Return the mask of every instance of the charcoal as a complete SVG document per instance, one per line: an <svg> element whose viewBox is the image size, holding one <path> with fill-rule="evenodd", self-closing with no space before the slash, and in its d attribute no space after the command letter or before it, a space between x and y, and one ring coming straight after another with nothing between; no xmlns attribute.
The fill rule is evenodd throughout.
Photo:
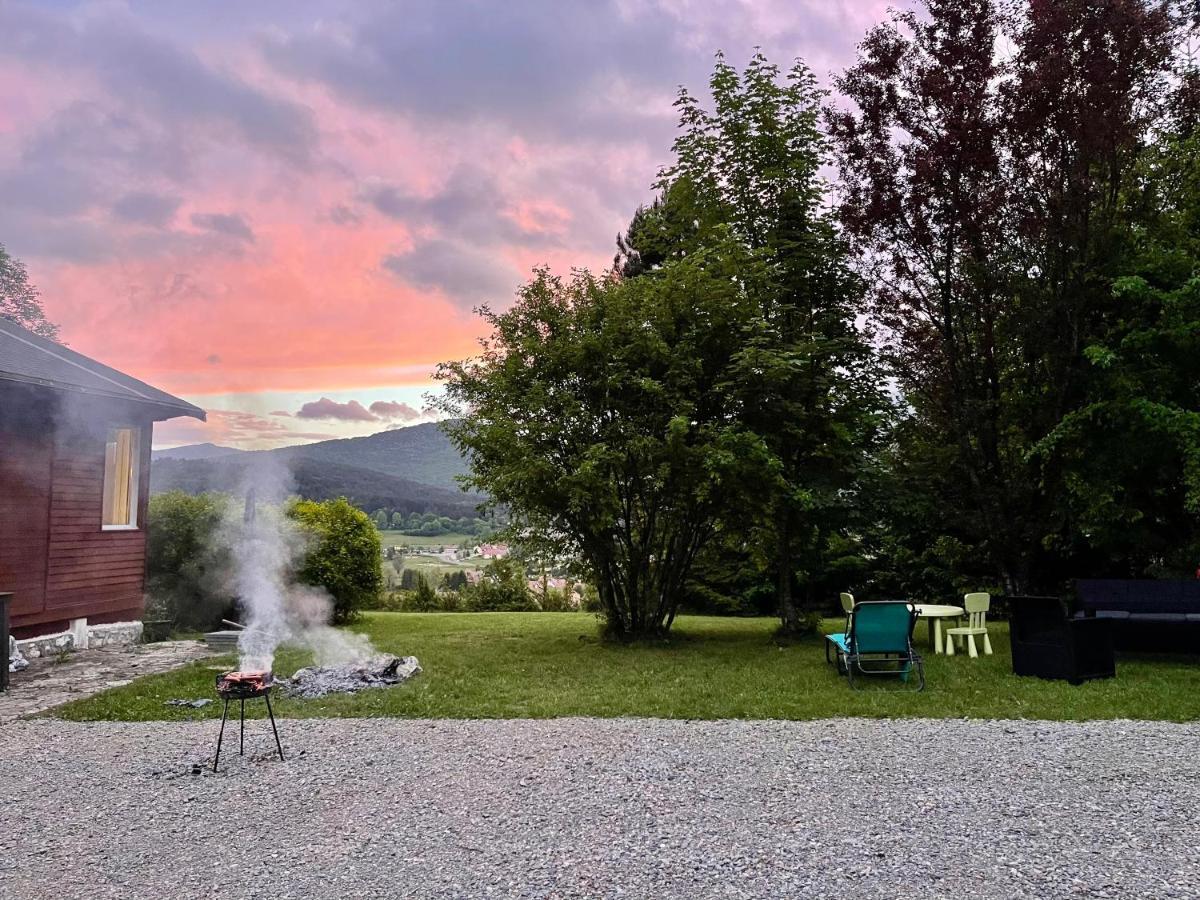
<svg viewBox="0 0 1200 900"><path fill-rule="evenodd" d="M379 656L363 662L331 666L312 666L299 669L289 678L276 678L274 685L289 696L308 699L321 697L334 693L355 693L365 689L391 686L402 683L422 670L416 657Z"/></svg>

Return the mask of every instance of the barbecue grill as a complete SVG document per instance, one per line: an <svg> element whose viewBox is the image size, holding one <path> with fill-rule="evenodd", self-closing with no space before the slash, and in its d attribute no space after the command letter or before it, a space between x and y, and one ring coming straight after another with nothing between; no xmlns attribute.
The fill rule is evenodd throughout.
<svg viewBox="0 0 1200 900"><path fill-rule="evenodd" d="M239 701L240 713L239 755L244 755L244 713L246 700L261 697L265 701L280 759L282 761L284 757L269 697L273 681L273 673L262 671L233 671L217 676L215 684L217 694L224 702L222 719L212 771L216 772L220 754L230 701Z"/></svg>

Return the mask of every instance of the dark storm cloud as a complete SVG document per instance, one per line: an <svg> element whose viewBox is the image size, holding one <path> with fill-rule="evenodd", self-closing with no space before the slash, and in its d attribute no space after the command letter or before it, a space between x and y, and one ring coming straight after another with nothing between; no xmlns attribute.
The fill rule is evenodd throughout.
<svg viewBox="0 0 1200 900"><path fill-rule="evenodd" d="M141 186L154 182L176 185L190 164L187 152L167 129L139 117L104 109L92 101L77 101L53 113L21 142L19 155L8 168L0 171L0 233L7 235L15 252L88 263L114 256L122 240L121 230L95 218L95 210L109 210L117 222L165 227L171 212L167 191L159 192ZM136 238L140 249L172 240L171 236L159 233ZM149 199L161 194L159 203Z"/></svg>
<svg viewBox="0 0 1200 900"><path fill-rule="evenodd" d="M118 198L112 207L115 217L127 222L155 227L165 227L171 223L181 203L181 198L145 191L131 191Z"/></svg>
<svg viewBox="0 0 1200 900"><path fill-rule="evenodd" d="M27 167L43 160L52 160L88 174L98 180L130 180L158 176L173 182L186 181L192 166L192 148L180 130L165 123L159 117L144 115L134 110L117 110L92 100L72 102L54 113L25 141L21 157Z"/></svg>
<svg viewBox="0 0 1200 900"><path fill-rule="evenodd" d="M195 213L190 216L191 223L196 227L248 243L255 243L255 234L242 216L235 214L207 213Z"/></svg>
<svg viewBox="0 0 1200 900"><path fill-rule="evenodd" d="M103 225L80 220L45 217L0 204L0 234L12 236L5 242L21 257L40 257L74 263L91 263L104 261L112 256L114 245L110 229Z"/></svg>
<svg viewBox="0 0 1200 900"><path fill-rule="evenodd" d="M231 251L230 238L242 245L253 237L233 221L210 220L203 236L170 230L182 196L196 175L195 162L214 146L225 152L236 146L303 164L310 157L317 133L307 109L262 93L231 74L209 67L189 48L151 33L118 6L92 7L64 14L0 0L0 63L13 62L31 73L45 72L68 83L77 77L88 86L88 97L67 102L21 136L11 163L0 171L0 229L16 253L83 263L126 256L205 250Z"/></svg>
<svg viewBox="0 0 1200 900"><path fill-rule="evenodd" d="M494 6L458 0L418 0L403 4L366 4L352 7L340 21L335 15L306 31L271 36L263 42L265 56L279 71L299 80L320 82L354 102L438 120L499 119L527 133L598 136L644 130L648 113L632 104L614 107L602 98L617 85L630 85L635 95L644 90L666 91L695 72L695 50L684 45L676 18L649 4L630 14L615 0L540 0Z"/></svg>
<svg viewBox="0 0 1200 900"><path fill-rule="evenodd" d="M521 273L500 257L499 252L491 252L468 243L444 239L432 239L420 242L409 253L386 255L381 262L382 268L414 287L439 290L453 301L468 308L485 302L497 305L509 301L522 280Z"/></svg>
<svg viewBox="0 0 1200 900"><path fill-rule="evenodd" d="M436 232L438 236L420 238L413 250L400 254L390 254L381 259L381 267L413 287L438 290L465 309L484 303L501 304L509 301L523 277L506 256L512 247L539 248L564 246L563 234L526 230L508 214L517 198L508 196L495 175L471 164L457 167L437 191L421 197L380 179L368 179L359 185L356 200L383 215L412 226Z"/></svg>
<svg viewBox="0 0 1200 900"><path fill-rule="evenodd" d="M437 192L429 196L412 195L393 185L376 180L370 180L360 185L359 196L382 214L406 221L416 220L440 226L463 227L482 217L494 218L502 206L504 198L492 175L474 166L460 166L450 174L445 183Z"/></svg>
<svg viewBox="0 0 1200 900"><path fill-rule="evenodd" d="M411 225L434 226L437 231L479 244L505 244L529 247L561 246L563 242L559 236L524 229L506 214L518 198L509 196L494 174L472 165L464 165L455 169L437 191L425 197L412 194L393 184L377 179L367 179L358 186L357 199L384 215Z"/></svg>
<svg viewBox="0 0 1200 900"><path fill-rule="evenodd" d="M338 225L346 227L353 227L361 224L362 218L361 214L347 204L337 204L329 210L328 216L329 220Z"/></svg>
<svg viewBox="0 0 1200 900"><path fill-rule="evenodd" d="M63 216L77 213L87 208L98 195L97 185L91 178L59 160L48 158L30 161L0 175L0 205L9 209L32 209L48 216Z"/></svg>
<svg viewBox="0 0 1200 900"><path fill-rule="evenodd" d="M222 126L250 144L264 148L297 163L307 163L314 149L317 133L310 110L292 102L266 94L231 73L207 66L192 50L143 30L134 19L116 7L102 7L82 16L67 17L15 3L0 3L0 57L9 57L31 66L45 66L82 72L105 83L115 95L164 120L191 125L199 121Z"/></svg>

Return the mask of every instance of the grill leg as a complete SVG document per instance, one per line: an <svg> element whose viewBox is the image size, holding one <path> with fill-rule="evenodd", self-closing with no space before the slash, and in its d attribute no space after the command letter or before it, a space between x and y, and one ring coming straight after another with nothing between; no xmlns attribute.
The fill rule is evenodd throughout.
<svg viewBox="0 0 1200 900"><path fill-rule="evenodd" d="M223 737L223 733L227 716L229 700L225 698L224 704L222 720L220 728L217 746L213 764L213 772L216 773Z"/></svg>
<svg viewBox="0 0 1200 900"><path fill-rule="evenodd" d="M269 698L269 693L265 693L264 695L272 728L280 759L281 761L285 760L281 745Z"/></svg>
<svg viewBox="0 0 1200 900"><path fill-rule="evenodd" d="M244 755L244 697L240 701L240 728L239 751L239 755Z"/></svg>

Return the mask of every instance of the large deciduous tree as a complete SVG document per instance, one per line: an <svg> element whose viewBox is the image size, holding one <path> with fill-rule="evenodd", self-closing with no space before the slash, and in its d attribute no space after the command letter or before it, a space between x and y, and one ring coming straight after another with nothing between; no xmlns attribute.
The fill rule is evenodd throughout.
<svg viewBox="0 0 1200 900"><path fill-rule="evenodd" d="M1080 399L1034 449L1037 456L1063 475L1064 517L1071 523L1070 548L1093 572L1128 577L1191 575L1200 560L1200 365L1200 136L1194 123L1179 129L1177 112L1186 106L1172 97L1169 123L1132 169L1113 216L1127 228L1137 226L1127 239L1132 249L1122 255L1120 272L1101 301L1110 310L1101 328L1090 331L1081 352ZM1179 79L1175 92L1190 91L1189 78Z"/></svg>
<svg viewBox="0 0 1200 900"><path fill-rule="evenodd" d="M1001 233L1006 189L1000 170L1000 112L995 86L998 74L994 48L1000 21L990 0L930 0L924 13L904 12L872 30L861 44L859 61L838 80L839 90L855 105L853 110L832 110L829 119L841 175L840 216L855 244L870 286L874 316L884 329L888 359L917 421L908 431L928 457L931 446L946 441L953 445L952 472L928 473L935 478L958 475L969 483L972 508L946 507L948 531L963 531L981 542L995 542L998 557L1020 542L1004 537L1014 524L1012 473L1003 464L1012 457L1000 403L1003 342L1000 319L1004 293Z"/></svg>
<svg viewBox="0 0 1200 900"><path fill-rule="evenodd" d="M567 281L542 270L522 289L514 306L505 312L481 311L492 331L476 358L440 366L437 375L446 384L443 409L453 417L446 427L454 443L472 459L472 471L465 481L510 511L513 531L537 536L544 550L579 558L598 591L610 635L623 640L662 636L671 627L697 554L721 527L721 513L746 496L763 457L759 439L744 428L736 395L727 388L747 323L759 310L760 264L735 242L729 241L666 264L647 276L622 280L579 273Z"/></svg>
<svg viewBox="0 0 1200 900"><path fill-rule="evenodd" d="M945 499L939 525L945 539L965 542L1009 590L1052 586L1069 568L1073 527L1064 510L1065 469L1035 447L1086 400L1089 365L1083 350L1120 315L1112 286L1128 260L1133 230L1122 218L1122 199L1143 150L1157 102L1170 45L1171 23L1162 6L1140 0L1035 0L1003 16L991 0L927 0L921 12L897 14L866 36L858 62L837 83L853 107L829 115L842 178L839 213L862 252L878 318L895 341L891 361L911 410L910 447L945 460L924 487Z"/></svg>
<svg viewBox="0 0 1200 900"><path fill-rule="evenodd" d="M660 174L658 201L638 213L619 242L618 269L626 276L643 274L668 260L696 252L727 235L764 259L770 289L759 293L760 306L741 334L730 388L737 396L744 426L762 439L771 456L753 507L758 514L752 540L763 549L775 579L775 600L785 632L796 634L812 626L812 613L828 591L820 576L828 543L846 522L883 406L873 354L855 322L862 291L848 264L846 250L822 207L825 185L819 173L827 158L827 144L819 129L821 94L810 71L798 61L785 75L759 52L740 73L719 56L710 82L711 110L683 89L676 103L681 115L681 131L673 144L675 162Z"/></svg>
<svg viewBox="0 0 1200 900"><path fill-rule="evenodd" d="M14 322L45 338L58 341L58 326L46 319L38 291L29 280L24 264L12 256L0 244L0 317Z"/></svg>

